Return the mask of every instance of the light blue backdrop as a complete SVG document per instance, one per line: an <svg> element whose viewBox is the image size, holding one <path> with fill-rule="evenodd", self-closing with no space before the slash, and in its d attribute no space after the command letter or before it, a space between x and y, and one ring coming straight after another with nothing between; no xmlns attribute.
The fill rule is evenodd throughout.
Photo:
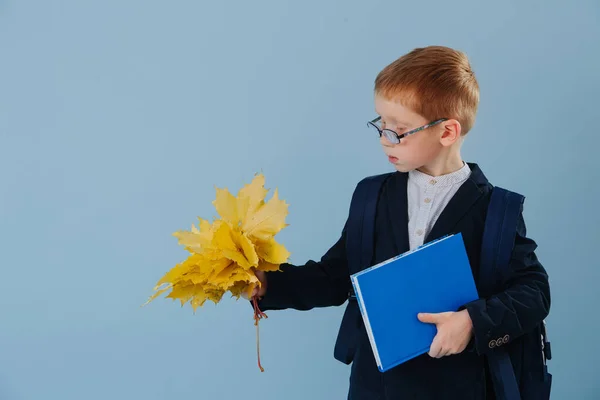
<svg viewBox="0 0 600 400"><path fill-rule="evenodd" d="M326 309L309 312L273 312L260 324L264 374L256 368L254 326L249 305L228 300L216 306L209 304L197 313L162 299L140 309L158 278L185 255L170 233L189 226L197 216L213 216L214 184L236 190L257 171L265 172L268 187L277 188L290 205L289 227L280 234L297 264L321 256L337 237L346 215L352 188L360 178L389 168L365 122L373 116L372 83L380 68L414 47L432 44L450 45L468 52L481 86L482 101L478 121L465 146L465 159L479 162L490 180L528 195L526 214L530 234L540 243L539 255L551 275L553 304L549 325L554 348L555 399L598 399L600 384L595 371L599 349L598 285L599 193L598 143L600 6L596 0L567 2L498 2L300 1L45 1L0 1L0 400L209 399L344 399L349 370L331 357L342 309Z"/></svg>

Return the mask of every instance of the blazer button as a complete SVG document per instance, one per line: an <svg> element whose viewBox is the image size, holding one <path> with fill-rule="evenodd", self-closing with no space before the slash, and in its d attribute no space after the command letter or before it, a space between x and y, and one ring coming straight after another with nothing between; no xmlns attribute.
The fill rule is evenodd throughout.
<svg viewBox="0 0 600 400"><path fill-rule="evenodd" d="M496 342L495 340L491 340L489 343L489 348L492 349L496 346Z"/></svg>
<svg viewBox="0 0 600 400"><path fill-rule="evenodd" d="M498 347L504 344L503 339L501 338L496 341L496 346Z"/></svg>
<svg viewBox="0 0 600 400"><path fill-rule="evenodd" d="M503 340L503 344L504 344L508 343L509 339L509 335L505 335L502 340Z"/></svg>

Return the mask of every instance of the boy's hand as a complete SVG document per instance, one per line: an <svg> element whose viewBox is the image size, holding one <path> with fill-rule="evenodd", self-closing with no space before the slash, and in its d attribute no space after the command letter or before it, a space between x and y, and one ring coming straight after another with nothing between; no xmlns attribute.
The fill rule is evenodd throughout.
<svg viewBox="0 0 600 400"><path fill-rule="evenodd" d="M255 269L255 274L261 283L260 287L257 286L253 291L250 297L246 293L242 293L242 297L247 300L255 296L259 297L263 297L265 295L267 287L267 283L266 276L264 271L256 270Z"/></svg>
<svg viewBox="0 0 600 400"><path fill-rule="evenodd" d="M459 312L447 312L434 314L424 313L419 313L418 318L421 322L435 324L437 328L437 333L431 345L429 353L430 357L439 358L450 355L458 354L465 350L472 336L473 330L472 322L467 310L463 310Z"/></svg>

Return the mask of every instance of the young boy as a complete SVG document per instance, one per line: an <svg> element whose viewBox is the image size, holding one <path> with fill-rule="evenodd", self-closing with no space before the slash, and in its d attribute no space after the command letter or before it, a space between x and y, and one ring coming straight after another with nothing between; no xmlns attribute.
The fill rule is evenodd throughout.
<svg viewBox="0 0 600 400"><path fill-rule="evenodd" d="M375 109L378 117L370 123L381 144L383 152L396 170L384 183L379 196L375 221L374 254L371 266L449 233L462 233L474 277L478 276L483 229L492 187L477 164L463 162L460 149L463 140L474 124L479 100L478 84L466 56L461 52L441 46L414 49L382 70L375 80ZM378 370L356 301L348 298L351 288L345 245L345 227L338 242L318 261L310 261L303 266L281 265L282 272L258 273L263 284L257 293L261 310L291 309L308 310L316 307L339 306L349 300L335 351L336 359L352 365L348 398L355 400L388 399L495 399L485 356L501 347L509 352L517 378L524 375L523 349L526 344L539 339L531 332L549 314L550 296L547 273L535 256L536 243L526 236L524 220L520 214L510 265L510 276L503 291L489 294L454 312L418 315L420 322L437 325L437 333L429 352L383 373Z"/></svg>

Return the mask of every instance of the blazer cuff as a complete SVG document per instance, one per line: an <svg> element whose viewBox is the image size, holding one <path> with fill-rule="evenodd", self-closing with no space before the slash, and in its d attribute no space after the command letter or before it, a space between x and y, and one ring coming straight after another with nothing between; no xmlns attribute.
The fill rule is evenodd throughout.
<svg viewBox="0 0 600 400"><path fill-rule="evenodd" d="M475 351L481 355L488 354L497 348L505 345L510 342L511 338L509 334L500 332L498 328L490 318L487 308L487 303L486 299L479 299L466 304L463 308L467 310L472 321L473 325L473 339Z"/></svg>

